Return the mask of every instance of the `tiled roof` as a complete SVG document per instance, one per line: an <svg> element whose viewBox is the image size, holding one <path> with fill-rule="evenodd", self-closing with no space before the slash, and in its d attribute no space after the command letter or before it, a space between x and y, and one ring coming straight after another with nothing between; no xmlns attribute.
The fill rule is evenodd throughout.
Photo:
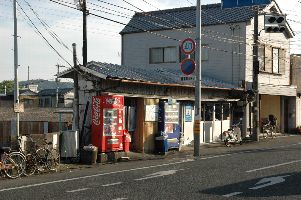
<svg viewBox="0 0 301 200"><path fill-rule="evenodd" d="M62 108L44 108L39 107L35 108L25 108L25 111L22 113L20 113L20 121L40 121L59 122L60 120L59 113ZM1 113L0 117L0 121L9 121L14 120L16 116L14 112L12 107L0 107L0 113ZM72 113L66 113L68 114L63 114L61 120L63 122L72 122ZM69 109L72 110L72 109L73 108Z"/></svg>
<svg viewBox="0 0 301 200"><path fill-rule="evenodd" d="M164 84L175 84L182 85L185 84L179 78L183 75L180 70L172 70L160 67L140 68L121 65L112 64L97 62L91 61L93 62L89 62L87 68L93 71L89 73L98 72L93 75L95 75L98 73L108 78L113 78L127 80L146 82ZM202 77L202 87L225 88L237 88L237 87L228 83L209 77ZM187 85L192 85L192 83L185 83Z"/></svg>
<svg viewBox="0 0 301 200"><path fill-rule="evenodd" d="M34 92L28 89L24 89L26 90L20 90L19 93L21 96L38 96L38 93L36 92Z"/></svg>
<svg viewBox="0 0 301 200"><path fill-rule="evenodd" d="M19 89L19 95L28 96L36 96L39 94L35 92L28 89ZM14 95L14 91L9 91L11 92L7 92L7 96L13 96Z"/></svg>
<svg viewBox="0 0 301 200"><path fill-rule="evenodd" d="M162 30L166 30L175 28L177 29L181 28L194 27L196 26L196 7L194 6L192 7L188 7L156 11L140 13L136 13L125 27L120 33L121 34L150 31ZM252 7L239 7L228 9L222 9L220 3L216 4L202 5L202 25L214 25L228 23L243 22L248 21L254 16L254 12Z"/></svg>
<svg viewBox="0 0 301 200"><path fill-rule="evenodd" d="M38 95L41 96L55 96L56 94L56 89L44 89L46 90L41 90ZM72 90L74 89L72 88L59 88L58 93L59 95L63 95L71 91Z"/></svg>

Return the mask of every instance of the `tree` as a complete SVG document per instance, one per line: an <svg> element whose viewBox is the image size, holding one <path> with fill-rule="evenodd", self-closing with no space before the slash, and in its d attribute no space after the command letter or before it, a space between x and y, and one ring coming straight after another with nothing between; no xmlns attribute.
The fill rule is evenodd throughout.
<svg viewBox="0 0 301 200"><path fill-rule="evenodd" d="M8 92L12 92L14 89L14 81L12 80L5 80L1 82L0 85L0 93L4 93L5 89L5 85L6 87L6 91Z"/></svg>

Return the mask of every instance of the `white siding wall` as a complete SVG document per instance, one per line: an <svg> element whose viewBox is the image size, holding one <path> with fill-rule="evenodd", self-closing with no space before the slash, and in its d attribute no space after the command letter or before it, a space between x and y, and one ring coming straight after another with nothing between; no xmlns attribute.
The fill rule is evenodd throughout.
<svg viewBox="0 0 301 200"><path fill-rule="evenodd" d="M265 33L264 28L264 16L262 15L260 16L259 17L259 29L260 33L259 40L261 44L265 44L278 48L285 49L286 51L285 73L282 75L276 75L265 73L263 73L259 74L259 83L261 84L282 85L289 85L290 81L289 79L290 75L290 53L289 38L287 38L285 34L281 33ZM251 72L252 66L252 46L247 46L248 55L246 62L247 69L249 69L247 73L247 81L252 82L252 76ZM253 32L254 28L253 21L252 19L252 23L247 26L247 43L252 44L253 44Z"/></svg>
<svg viewBox="0 0 301 200"><path fill-rule="evenodd" d="M252 22L232 24L232 27L235 27L234 32L234 38L232 38L233 31L230 28L231 25L221 25L207 26L202 28L202 44L205 44L209 46L209 61L202 61L202 71L203 75L226 81L238 85L242 79L248 82L253 82L252 74L253 72L253 20L250 21ZM164 38L154 34L148 33L123 34L123 62L122 64L131 66L148 67L158 66L158 64L149 64L149 49L156 47L179 46L179 42L175 40ZM259 83L263 84L282 85L289 85L289 74L290 70L289 57L290 53L289 48L289 40L284 33L264 33L264 16L259 16L259 28L260 34L259 39L261 43L270 45L277 48L286 49L285 73L281 75L276 75L265 73L261 73L259 76ZM185 31L177 30L156 31L156 33L174 38L178 40L182 40L188 37L194 38L195 29L193 28ZM180 64L178 61L177 63L161 64L159 65L166 67L180 70ZM236 42L240 40L240 44Z"/></svg>
<svg viewBox="0 0 301 200"><path fill-rule="evenodd" d="M203 33L202 40L202 44L208 45L209 49L209 60L202 62L202 71L204 75L222 80L239 85L240 81L245 79L244 63L246 51L245 39L246 31L246 23L237 23L234 32L234 36L242 37L240 38L231 37L233 33L231 30L229 25L225 25L207 26L201 29ZM174 40L165 38L149 33L136 33L123 35L123 62L122 64L130 66L149 67L158 66L158 64L149 64L149 49L156 47L178 46L181 44L176 40L182 40L188 37L195 38L195 28L184 31L178 30L157 31L156 33L178 39ZM159 64L162 66L174 69L180 70L180 65L179 61L177 63L167 64ZM241 40L241 43L233 43L234 40ZM232 60L232 50L233 52L233 63ZM240 51L241 55L237 55Z"/></svg>

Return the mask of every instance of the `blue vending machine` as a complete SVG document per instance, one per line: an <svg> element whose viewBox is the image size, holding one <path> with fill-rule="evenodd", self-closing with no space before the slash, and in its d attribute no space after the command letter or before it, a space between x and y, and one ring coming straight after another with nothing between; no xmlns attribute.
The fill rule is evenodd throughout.
<svg viewBox="0 0 301 200"><path fill-rule="evenodd" d="M180 123L180 104L174 101L165 102L167 101L163 101L159 103L158 134L160 134L156 138L156 140L161 140L161 144L159 149L157 150L160 152L166 152L170 149L179 149L180 145L181 128Z"/></svg>

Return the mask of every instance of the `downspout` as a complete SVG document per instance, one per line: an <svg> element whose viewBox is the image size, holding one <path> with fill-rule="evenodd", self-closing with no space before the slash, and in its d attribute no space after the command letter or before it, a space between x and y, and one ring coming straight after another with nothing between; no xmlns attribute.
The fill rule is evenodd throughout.
<svg viewBox="0 0 301 200"><path fill-rule="evenodd" d="M125 35L121 34L121 65L124 65L124 36Z"/></svg>

